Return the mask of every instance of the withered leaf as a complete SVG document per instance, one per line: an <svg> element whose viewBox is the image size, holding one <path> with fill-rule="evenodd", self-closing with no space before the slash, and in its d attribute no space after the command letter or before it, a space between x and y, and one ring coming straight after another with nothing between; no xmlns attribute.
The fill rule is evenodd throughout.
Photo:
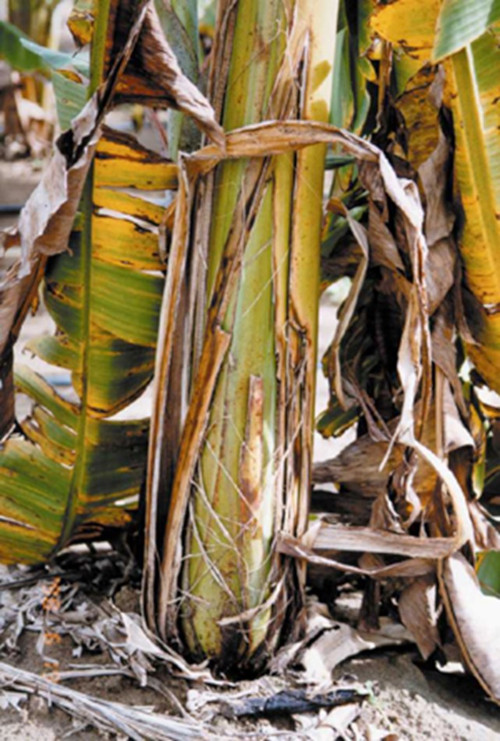
<svg viewBox="0 0 500 741"><path fill-rule="evenodd" d="M490 696L500 704L500 673L499 669L500 653L500 634L498 628L500 624L500 601L497 597L483 594L474 570L462 554L457 553L443 561L439 574L440 592L446 608L447 615L467 666Z"/></svg>
<svg viewBox="0 0 500 741"><path fill-rule="evenodd" d="M216 122L214 110L206 98L181 70L176 57L164 35L157 12L153 3L148 3L143 29L125 72L118 85L117 94L127 100L138 100L160 108L169 107L178 109L191 117L212 141L223 148L224 144L224 133L222 127ZM123 6L115 36L115 50L120 48L128 27L128 17L134 10L134 3L128 3L129 9Z"/></svg>
<svg viewBox="0 0 500 741"><path fill-rule="evenodd" d="M401 619L406 628L412 633L423 658L427 659L440 644L439 634L437 626L438 613L436 607L436 580L434 575L428 575L417 579L404 588L399 599L398 606Z"/></svg>

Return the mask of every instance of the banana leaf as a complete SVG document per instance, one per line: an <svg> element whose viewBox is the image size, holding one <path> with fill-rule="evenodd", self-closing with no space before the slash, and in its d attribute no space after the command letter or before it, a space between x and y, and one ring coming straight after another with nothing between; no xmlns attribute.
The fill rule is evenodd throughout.
<svg viewBox="0 0 500 741"><path fill-rule="evenodd" d="M130 517L117 503L137 496L145 472L148 420L119 422L108 419L140 394L152 377L157 322L163 285L163 267L159 252L159 225L165 210L139 196L141 191L172 184L169 167L156 155L139 146L132 138L106 130L98 145L92 186L83 204L84 228L71 234L68 252L48 260L43 287L45 303L57 327L55 335L36 338L27 348L46 362L71 370L73 387L79 399L65 399L43 377L24 366L16 371L15 382L18 390L28 395L34 404L31 414L21 425L22 434L10 435L0 455L0 560L5 563L44 561L76 531L96 532L92 524L119 526ZM137 196L109 189L107 184L130 186L131 168Z"/></svg>
<svg viewBox="0 0 500 741"><path fill-rule="evenodd" d="M48 72L47 65L41 56L36 52L28 47L23 45L22 40L28 40L27 34L25 34L13 24L6 21L0 21L0 56L4 59L14 68L20 71L29 72L36 70Z"/></svg>
<svg viewBox="0 0 500 741"><path fill-rule="evenodd" d="M88 528L91 523L121 525L128 515L115 504L138 494L144 473L148 420L119 422L108 419L139 395L152 377L156 331L163 281L158 232L164 210L144 199L107 190L109 165L113 167L113 183L131 184L128 168L132 161L137 192L164 184L155 172L160 168L168 174L159 157L138 146L132 138L106 131L97 148L91 200L84 205L87 219L82 231L71 234L70 252L49 260L44 280L44 299L57 328L55 335L37 338L29 344L29 349L45 361L70 370L78 402L65 400L41 376L22 366L16 374L16 386L36 403L30 417L21 425L24 438L10 437L0 458L0 510L10 522L2 522L0 560L32 562L47 558L55 547L66 541L74 529ZM50 488L44 473L50 471ZM133 218L140 213L140 225ZM99 167L100 157L107 166Z"/></svg>
<svg viewBox="0 0 500 741"><path fill-rule="evenodd" d="M129 509L136 501L144 476L149 421L142 419L120 421L112 417L140 395L151 379L165 266L159 247L166 211L147 197L147 192L176 188L176 166L138 144L134 137L102 127L102 120L118 86L122 101L128 74L134 77L135 93L147 97L136 69L150 47L164 51L153 83L145 72L146 86L156 84L154 96L163 95L164 104L186 111L204 128L220 138L220 129L206 100L182 73L168 45L157 32L159 22L149 2L119 4L125 18L117 28L108 27L108 6L100 5L95 24L91 88L98 89L68 132L59 139L53 160L22 214L18 234L5 236L5 246L21 245L22 257L3 282L0 346L3 373L2 406L12 413L8 393L11 383L10 350L42 274L45 303L56 325L55 335L33 339L28 348L43 361L71 371L72 393L63 396L45 378L26 367L16 368L15 387L33 401L31 415L6 435L0 455L0 562L42 562L73 538L94 535L107 526L120 526L129 519ZM79 225L69 235L83 188ZM69 91L71 103L78 106L78 96ZM98 86L107 69L106 81Z"/></svg>

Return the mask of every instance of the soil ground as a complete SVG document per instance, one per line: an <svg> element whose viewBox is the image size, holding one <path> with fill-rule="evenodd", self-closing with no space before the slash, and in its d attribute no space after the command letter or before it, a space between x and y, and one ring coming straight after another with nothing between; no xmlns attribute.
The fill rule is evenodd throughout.
<svg viewBox="0 0 500 741"><path fill-rule="evenodd" d="M500 717L495 707L486 700L474 680L460 671L445 673L419 666L416 651L411 647L380 650L361 654L344 662L335 670L333 680L343 685L355 682L371 689L371 699L364 702L359 716L345 733L345 738L368 739L433 739L437 741L492 741L500 738ZM103 733L93 728L75 724L73 719L34 694L17 709L2 708L2 691L0 687L0 739L51 741L64 738L89 739L103 738ZM335 734L318 725L319 712L314 717L282 718L276 723L265 721L238 723L214 717L208 725L219 738L335 738ZM176 713L175 702L153 689L140 687L136 679L122 676L97 677L73 680L69 684L72 688L109 700L135 705L152 707L158 712ZM39 177L39 173L27 160L8 163L0 162L0 204L22 204ZM37 649L37 634L24 631L14 652L1 652L0 660L18 668L40 673L48 670ZM78 660L72 656L72 640L66 639L59 645L51 647L51 656L57 661L60 672L70 666L88 664L97 668L110 659L100 652L84 652ZM162 686L184 704L191 684L169 677L161 668L157 673ZM331 338L334 309L327 299L321 314L321 343L324 348ZM126 586L116 597L120 609L131 613L138 608L138 591ZM27 323L27 337L50 328L48 317L42 313ZM3 618L16 599L16 591L0 591L0 635ZM332 457L337 451L331 442L318 439L316 458ZM269 677L264 680L269 691L283 689L287 682L281 677ZM324 408L327 390L323 383L318 390L318 408ZM263 679L260 684L240 683L238 690L255 688L261 693ZM12 223L12 217L0 217L0 229ZM233 688L219 691L235 693Z"/></svg>

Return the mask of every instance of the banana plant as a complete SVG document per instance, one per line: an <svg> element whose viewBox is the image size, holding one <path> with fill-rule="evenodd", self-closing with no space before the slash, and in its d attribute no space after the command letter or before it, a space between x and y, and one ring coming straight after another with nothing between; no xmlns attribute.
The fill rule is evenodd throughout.
<svg viewBox="0 0 500 741"><path fill-rule="evenodd" d="M214 110L190 79L200 83L195 3L136 3L112 0L89 9L94 21L90 101L57 144L56 163L24 213L20 227L21 261L4 281L0 315L2 450L0 456L0 556L6 562L43 560L76 537L124 523L144 481L148 420L118 421L112 417L140 395L155 371L155 397L148 452L144 611L151 629L196 660L208 659L222 671L259 671L279 644L300 630L307 560L378 579L410 577L399 598L401 619L420 636L423 622L415 623L435 583L468 666L493 698L500 692L488 641L495 642L494 621L481 622L479 613L498 615L499 606L489 553L500 541L471 492L474 456L492 449L494 423L486 445L474 388L468 393L457 372L464 350L455 346L458 335L484 381L498 390L497 324L498 244L497 44L498 2L461 3L456 0L424 0L414 15L412 1L343 3L335 52L336 0L277 2L219 0L206 88ZM319 474L374 502L366 524L384 554L411 556L407 561L353 566L320 555L329 550L362 550L367 526L353 534L322 522L307 533L321 231L326 269L353 279L326 365L332 385L332 404L321 425L328 434L358 423L358 439ZM32 416L13 429L11 347L42 277L45 301L57 325L56 335L31 342L31 352L70 371L74 396L65 398L32 371L17 369L16 385L34 401ZM192 117L213 142L188 155L179 150L200 145L181 117L170 119L170 143L175 165L140 146L132 137L104 128L101 120L111 101L173 106ZM342 144L349 157L333 152L329 164L336 168L325 221L321 217L326 144ZM147 189L178 189L174 206L166 212L142 196ZM61 111L66 120L82 105L81 84L63 75L69 106ZM90 36L88 0L81 0L72 28L83 44ZM369 136L374 144L322 123L329 119ZM39 208L60 178L64 188L50 209ZM479 549L481 554L480 584L467 557ZM494 481L497 466L485 464L487 487ZM159 238L174 221L168 251ZM333 62L350 79L331 75ZM183 74L165 36L175 44ZM463 227L449 196L463 211ZM461 262L466 289L459 288Z"/></svg>
<svg viewBox="0 0 500 741"><path fill-rule="evenodd" d="M174 232L175 253L170 257L159 341L155 410L152 423L148 493L145 608L150 626L197 659L207 658L220 668L242 671L261 667L293 625L303 599L304 569L279 555L275 544L280 529L300 534L306 526L311 461L322 188L325 148L323 143L299 153L266 158L263 143L257 157L247 156L247 149L231 151L229 138L225 146L231 161L203 171L204 154L180 160L185 192L177 204ZM226 132L270 119L310 118L327 121L337 1L291 3L288 13L281 2L244 1L219 3L207 92ZM304 86L300 95L296 88L300 68Z"/></svg>

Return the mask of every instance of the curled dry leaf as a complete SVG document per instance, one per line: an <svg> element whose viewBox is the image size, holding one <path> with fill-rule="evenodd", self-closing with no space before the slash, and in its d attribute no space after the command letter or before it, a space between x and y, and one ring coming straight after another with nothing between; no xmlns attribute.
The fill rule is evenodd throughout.
<svg viewBox="0 0 500 741"><path fill-rule="evenodd" d="M439 571L440 592L444 602L448 618L452 626L466 665L485 690L500 705L500 634L498 628L500 624L500 600L496 597L483 594L478 580L473 568L461 554L457 553L442 562Z"/></svg>
<svg viewBox="0 0 500 741"><path fill-rule="evenodd" d="M436 608L436 577L428 575L417 579L404 588L400 596L398 604L399 612L402 621L405 626L412 634L424 660L429 657L440 643L437 625L438 612Z"/></svg>
<svg viewBox="0 0 500 741"><path fill-rule="evenodd" d="M401 645L407 636L402 636L398 638L386 636L377 632L369 633L359 631L347 624L331 620L325 624L321 633L316 640L308 643L298 657L298 661L304 668L306 682L312 684L328 683L331 679L332 671L343 661L362 652L376 649L385 646Z"/></svg>
<svg viewBox="0 0 500 741"><path fill-rule="evenodd" d="M277 545L278 552L301 559L308 563L337 570L348 573L371 577L373 579L386 579L396 577L415 577L434 573L436 568L434 560L424 557L418 557L410 558L400 562L396 562L386 566L360 567L332 558L319 555L313 547L305 546L301 540L289 536L281 535L278 540Z"/></svg>
<svg viewBox="0 0 500 741"><path fill-rule="evenodd" d="M342 661L361 652L374 649L382 646L399 645L411 639L407 631L400 625L381 622L380 630L369 633L357 630L347 623L341 622L332 618L326 606L311 599L307 607L306 631L303 639L282 649L273 662L271 670L280 674L288 667L302 666L304 670L303 679L307 684L329 686L332 679L332 672Z"/></svg>
<svg viewBox="0 0 500 741"><path fill-rule="evenodd" d="M124 75L117 88L117 95L127 100L137 100L158 108L171 107L179 110L191 117L213 142L223 148L224 144L224 133L222 127L217 123L213 109L206 98L189 78L182 72L176 57L164 35L154 3L148 3L143 29ZM122 3L121 11L115 36L115 50L119 49L130 22L129 16L135 12L134 3Z"/></svg>
<svg viewBox="0 0 500 741"><path fill-rule="evenodd" d="M335 458L316 463L313 468L313 480L315 484L327 483L333 481L343 484L348 491L353 491L367 497L375 499L381 491L387 491L390 473L400 466L404 462L405 454L405 447L397 443L393 445L383 468L382 465L388 449L387 442L381 441L375 441L367 434L361 436L343 449ZM415 476L414 485L425 502L434 490L436 481L433 471L424 461L418 465ZM427 425L425 439L428 444L433 444L433 426ZM389 432L393 434L398 423L398 417L388 424Z"/></svg>

